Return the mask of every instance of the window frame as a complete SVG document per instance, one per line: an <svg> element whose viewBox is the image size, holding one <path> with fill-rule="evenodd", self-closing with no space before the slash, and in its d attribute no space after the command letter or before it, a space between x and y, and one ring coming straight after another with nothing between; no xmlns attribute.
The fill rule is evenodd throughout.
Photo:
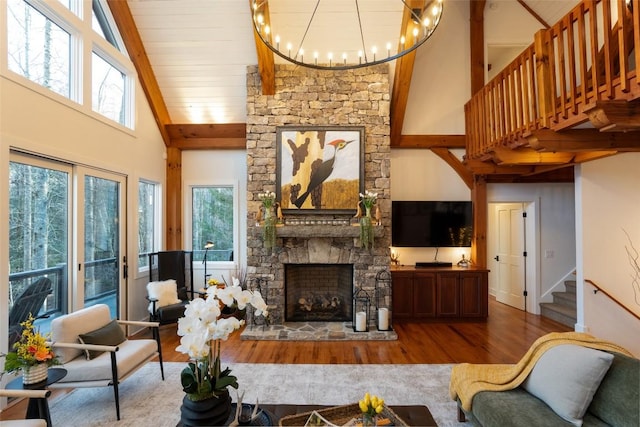
<svg viewBox="0 0 640 427"><path fill-rule="evenodd" d="M240 238L240 212L239 189L240 184L238 180L233 180L217 179L213 181L193 181L185 182L183 189L185 195L184 200L184 222L185 226L184 241L184 247L188 250L202 250L202 248L193 248L193 223L192 225L193 210L192 189L200 187L231 187L233 196L233 261L213 261L207 260L207 269L211 271L222 270L234 270L240 266L239 262ZM202 261L194 261L194 268L204 268Z"/></svg>
<svg viewBox="0 0 640 427"><path fill-rule="evenodd" d="M140 183L150 184L154 186L154 209L153 218L154 224L153 237L154 241L153 245L152 252L156 252L161 250L162 246L162 188L159 182L153 180L142 178L138 178L138 203L139 201L139 193ZM137 278L147 275L151 266L140 266L140 249L139 245L136 249L135 269ZM139 235L139 215L136 224L137 235Z"/></svg>
<svg viewBox="0 0 640 427"><path fill-rule="evenodd" d="M70 44L69 97L59 94L24 76L9 69L7 60L8 50L8 29L7 25L8 1L0 2L0 27L5 31L0 36L0 54L3 58L0 62L0 75L18 84L113 127L132 135L136 129L136 103L137 73L125 47L105 0L93 0L89 2L70 0L71 9L67 9L64 4L57 1L31 0L22 0L64 30L70 34ZM125 104L124 123L113 120L92 109L92 56L94 52L125 75ZM92 29L93 6L94 2L99 6L113 32L117 47Z"/></svg>

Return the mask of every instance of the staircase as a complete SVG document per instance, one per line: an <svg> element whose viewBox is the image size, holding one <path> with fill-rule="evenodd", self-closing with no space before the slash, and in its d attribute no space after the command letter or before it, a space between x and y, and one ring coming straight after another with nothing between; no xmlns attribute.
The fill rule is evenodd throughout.
<svg viewBox="0 0 640 427"><path fill-rule="evenodd" d="M540 303L541 315L556 321L572 328L574 328L577 319L576 310L576 280L567 280L564 282L565 288L565 292L552 292L553 302L549 303Z"/></svg>

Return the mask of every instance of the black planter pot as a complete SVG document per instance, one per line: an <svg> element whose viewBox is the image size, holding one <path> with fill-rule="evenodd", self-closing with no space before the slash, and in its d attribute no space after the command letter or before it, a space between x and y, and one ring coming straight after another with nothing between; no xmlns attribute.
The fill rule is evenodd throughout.
<svg viewBox="0 0 640 427"><path fill-rule="evenodd" d="M232 411L231 398L227 389L218 396L198 401L192 401L185 395L181 408L181 424L183 427L196 426L224 426Z"/></svg>

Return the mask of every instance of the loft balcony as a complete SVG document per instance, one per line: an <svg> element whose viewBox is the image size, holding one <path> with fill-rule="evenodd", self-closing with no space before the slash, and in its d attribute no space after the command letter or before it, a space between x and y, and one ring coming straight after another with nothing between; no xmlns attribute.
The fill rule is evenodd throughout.
<svg viewBox="0 0 640 427"><path fill-rule="evenodd" d="M585 0L579 4L551 28L539 31L533 43L465 104L466 133L467 137L465 165L475 174L483 175L506 170L522 175L547 172L586 161L627 151L640 151L640 74L636 71L640 60L640 52L636 47L640 42L640 5L638 0L627 1Z"/></svg>

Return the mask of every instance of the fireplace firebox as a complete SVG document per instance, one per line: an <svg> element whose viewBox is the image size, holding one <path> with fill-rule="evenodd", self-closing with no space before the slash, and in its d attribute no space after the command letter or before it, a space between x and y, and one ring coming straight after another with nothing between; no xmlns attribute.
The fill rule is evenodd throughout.
<svg viewBox="0 0 640 427"><path fill-rule="evenodd" d="M285 321L292 322L323 321L351 321L352 313L353 283L354 279L354 264L285 264Z"/></svg>

